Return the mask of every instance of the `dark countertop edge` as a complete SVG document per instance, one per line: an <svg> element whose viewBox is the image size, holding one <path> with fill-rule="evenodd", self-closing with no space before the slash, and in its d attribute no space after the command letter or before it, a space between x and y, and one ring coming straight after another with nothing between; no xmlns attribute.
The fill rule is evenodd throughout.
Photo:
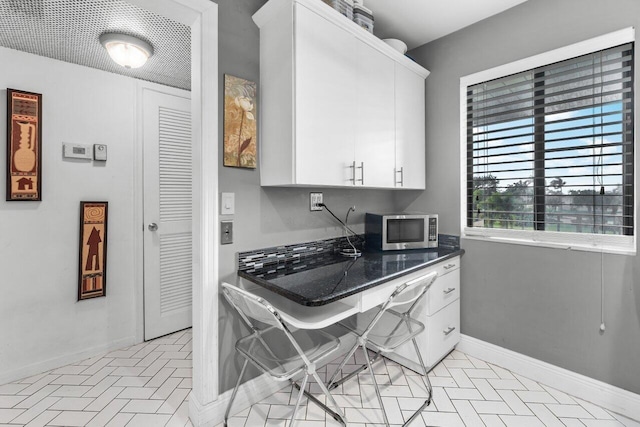
<svg viewBox="0 0 640 427"><path fill-rule="evenodd" d="M348 292L334 295L330 298L311 300L301 300L298 295L287 291L279 287L273 285L267 280L242 271L237 272L238 276L260 285L299 304L306 306L315 307L325 305L353 295L363 291L395 279L412 273L419 270L455 257L463 255L466 251L463 249L455 249L450 253L424 263L391 275L385 276L380 279L370 282L363 283L362 286L352 289Z"/></svg>

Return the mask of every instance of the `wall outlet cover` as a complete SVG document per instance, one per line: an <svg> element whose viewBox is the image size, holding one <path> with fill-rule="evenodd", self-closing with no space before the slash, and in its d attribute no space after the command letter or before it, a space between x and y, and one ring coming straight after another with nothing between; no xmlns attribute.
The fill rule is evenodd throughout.
<svg viewBox="0 0 640 427"><path fill-rule="evenodd" d="M323 207L318 205L323 203L323 193L321 192L313 192L311 193L310 194L310 211L322 211Z"/></svg>

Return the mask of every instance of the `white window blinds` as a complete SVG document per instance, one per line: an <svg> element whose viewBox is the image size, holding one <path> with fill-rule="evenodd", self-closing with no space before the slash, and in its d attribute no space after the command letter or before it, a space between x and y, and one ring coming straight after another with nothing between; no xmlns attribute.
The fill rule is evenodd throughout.
<svg viewBox="0 0 640 427"><path fill-rule="evenodd" d="M630 43L470 86L466 90L466 223L467 227L618 235L633 236L634 186L633 60L634 44Z"/></svg>

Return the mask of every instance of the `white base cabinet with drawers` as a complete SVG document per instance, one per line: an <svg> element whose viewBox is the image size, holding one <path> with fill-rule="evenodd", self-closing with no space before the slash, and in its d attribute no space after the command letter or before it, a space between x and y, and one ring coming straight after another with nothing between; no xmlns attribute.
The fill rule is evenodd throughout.
<svg viewBox="0 0 640 427"><path fill-rule="evenodd" d="M270 0L252 17L260 28L260 164L261 186L307 186L425 189L425 79L429 72L337 12L319 0Z"/></svg>
<svg viewBox="0 0 640 427"><path fill-rule="evenodd" d="M413 317L425 324L425 329L417 338L417 343L427 370L430 370L440 361L456 346L460 339L460 257L458 256L433 267L423 270L426 274L434 269L438 271L438 277L419 306L417 307ZM409 342L400 347L393 353L384 354L385 356L417 372L422 372L415 352L413 344Z"/></svg>

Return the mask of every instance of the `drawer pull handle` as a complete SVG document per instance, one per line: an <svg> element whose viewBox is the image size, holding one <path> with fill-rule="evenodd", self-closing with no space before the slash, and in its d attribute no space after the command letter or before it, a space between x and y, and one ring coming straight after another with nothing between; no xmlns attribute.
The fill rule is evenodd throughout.
<svg viewBox="0 0 640 427"><path fill-rule="evenodd" d="M453 332L456 328L452 326L451 326L445 330L443 330L444 335L446 336Z"/></svg>
<svg viewBox="0 0 640 427"><path fill-rule="evenodd" d="M446 295L450 294L451 292L455 291L456 288L450 288L443 290L443 293Z"/></svg>
<svg viewBox="0 0 640 427"><path fill-rule="evenodd" d="M446 270L448 270L455 267L457 265L453 264L448 264L443 267Z"/></svg>

